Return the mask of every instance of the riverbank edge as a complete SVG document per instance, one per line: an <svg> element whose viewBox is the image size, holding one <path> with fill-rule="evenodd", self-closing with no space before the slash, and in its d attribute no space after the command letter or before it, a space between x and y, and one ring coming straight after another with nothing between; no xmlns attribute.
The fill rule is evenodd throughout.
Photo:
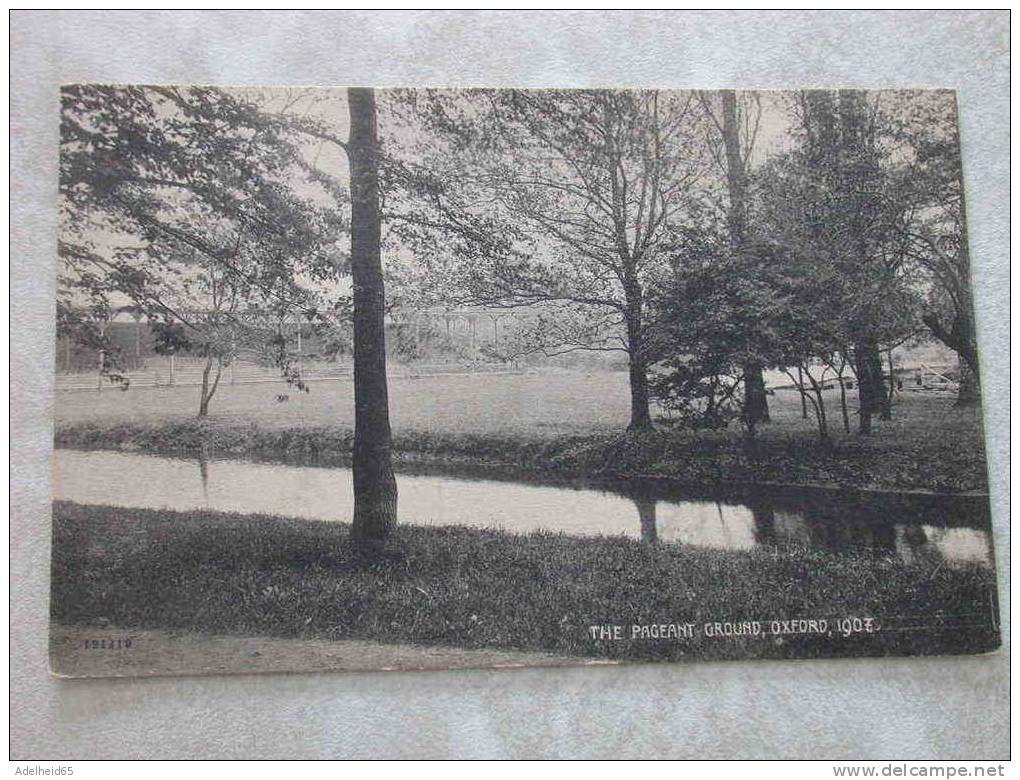
<svg viewBox="0 0 1020 780"><path fill-rule="evenodd" d="M679 489L688 488L799 490L988 497L988 482L984 463L968 478L933 452L920 459L909 453L910 468L896 468L903 459L892 453L769 439L752 442L716 438L691 442L662 431L639 434L556 434L546 437L491 434L441 434L415 431L395 433L392 444L394 467L404 472L477 469L481 476L503 475L554 480L641 481ZM349 466L353 431L344 427L299 427L266 430L251 424L187 420L153 424L85 424L58 426L54 436L54 447L81 450L108 450L190 458L231 458L292 465ZM921 467L912 479L902 477ZM875 465L885 468L876 474Z"/></svg>
<svg viewBox="0 0 1020 780"><path fill-rule="evenodd" d="M401 524L382 555L366 559L349 542L349 525L271 516L199 511L151 510L55 502L51 618L57 624L88 626L102 633L110 627L304 639L353 640L484 650L548 653L562 657L610 660L701 660L951 654L994 651L1002 642L992 612L996 598L994 572L975 565L952 566L805 550L783 552L772 550L725 551L680 545L653 545L621 537L577 538L555 533L513 534L495 530ZM696 633L664 640L622 636L620 641L590 636L591 626L646 626L684 622L699 628L707 622L872 617L890 630L842 635L739 635L708 639ZM929 615L923 626L905 627L888 621L903 615ZM989 613L989 621L977 625L972 617Z"/></svg>

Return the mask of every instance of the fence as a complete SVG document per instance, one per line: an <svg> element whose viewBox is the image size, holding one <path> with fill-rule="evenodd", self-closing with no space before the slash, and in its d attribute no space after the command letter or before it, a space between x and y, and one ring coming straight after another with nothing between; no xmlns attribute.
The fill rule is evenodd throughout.
<svg viewBox="0 0 1020 780"><path fill-rule="evenodd" d="M168 387L201 385L206 360L199 358L170 357L144 360L142 367L118 372L128 381L130 387ZM399 378L421 378L433 376L483 374L521 374L519 367L509 364L480 362L472 364L457 364L451 363L429 364L389 365L387 371L389 376ZM223 369L220 386L279 382L284 382L279 368L245 361L236 361ZM97 368L90 371L57 372L55 386L57 391L108 391L117 387L101 376ZM308 361L301 364L299 374L302 381L352 380L353 376L353 365L321 361Z"/></svg>

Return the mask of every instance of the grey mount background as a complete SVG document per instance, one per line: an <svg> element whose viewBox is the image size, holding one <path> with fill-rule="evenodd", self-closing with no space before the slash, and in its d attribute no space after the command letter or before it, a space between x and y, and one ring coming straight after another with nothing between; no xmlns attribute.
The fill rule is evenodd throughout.
<svg viewBox="0 0 1020 780"><path fill-rule="evenodd" d="M11 16L11 757L15 759L129 758L551 757L652 758L1004 758L1008 756L1009 642L1009 13L992 12L13 12ZM819 86L958 88L964 163L1005 645L999 653L983 657L692 664L480 672L391 673L65 681L49 676L46 663L54 322L58 84L79 81L286 85L613 86L784 88Z"/></svg>

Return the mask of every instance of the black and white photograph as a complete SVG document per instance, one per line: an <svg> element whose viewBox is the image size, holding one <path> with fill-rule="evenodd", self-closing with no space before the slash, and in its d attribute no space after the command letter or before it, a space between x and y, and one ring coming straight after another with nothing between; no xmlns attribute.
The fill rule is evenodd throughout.
<svg viewBox="0 0 1020 780"><path fill-rule="evenodd" d="M279 671L483 668L666 661L970 654L994 652L1000 638L956 94L950 90L748 90L328 88L74 83L60 91L59 214L56 315L50 664L57 676L88 677Z"/></svg>

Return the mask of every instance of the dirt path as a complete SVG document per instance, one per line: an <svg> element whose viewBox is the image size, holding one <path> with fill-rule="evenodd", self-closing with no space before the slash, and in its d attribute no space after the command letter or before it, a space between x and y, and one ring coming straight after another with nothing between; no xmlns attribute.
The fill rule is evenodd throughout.
<svg viewBox="0 0 1020 780"><path fill-rule="evenodd" d="M412 670L427 670L569 665L588 662L581 659L539 653L388 644L357 640L338 641L207 635L188 632L81 627L53 624L50 633L50 668L54 674L66 677L119 677L156 675L282 672Z"/></svg>

